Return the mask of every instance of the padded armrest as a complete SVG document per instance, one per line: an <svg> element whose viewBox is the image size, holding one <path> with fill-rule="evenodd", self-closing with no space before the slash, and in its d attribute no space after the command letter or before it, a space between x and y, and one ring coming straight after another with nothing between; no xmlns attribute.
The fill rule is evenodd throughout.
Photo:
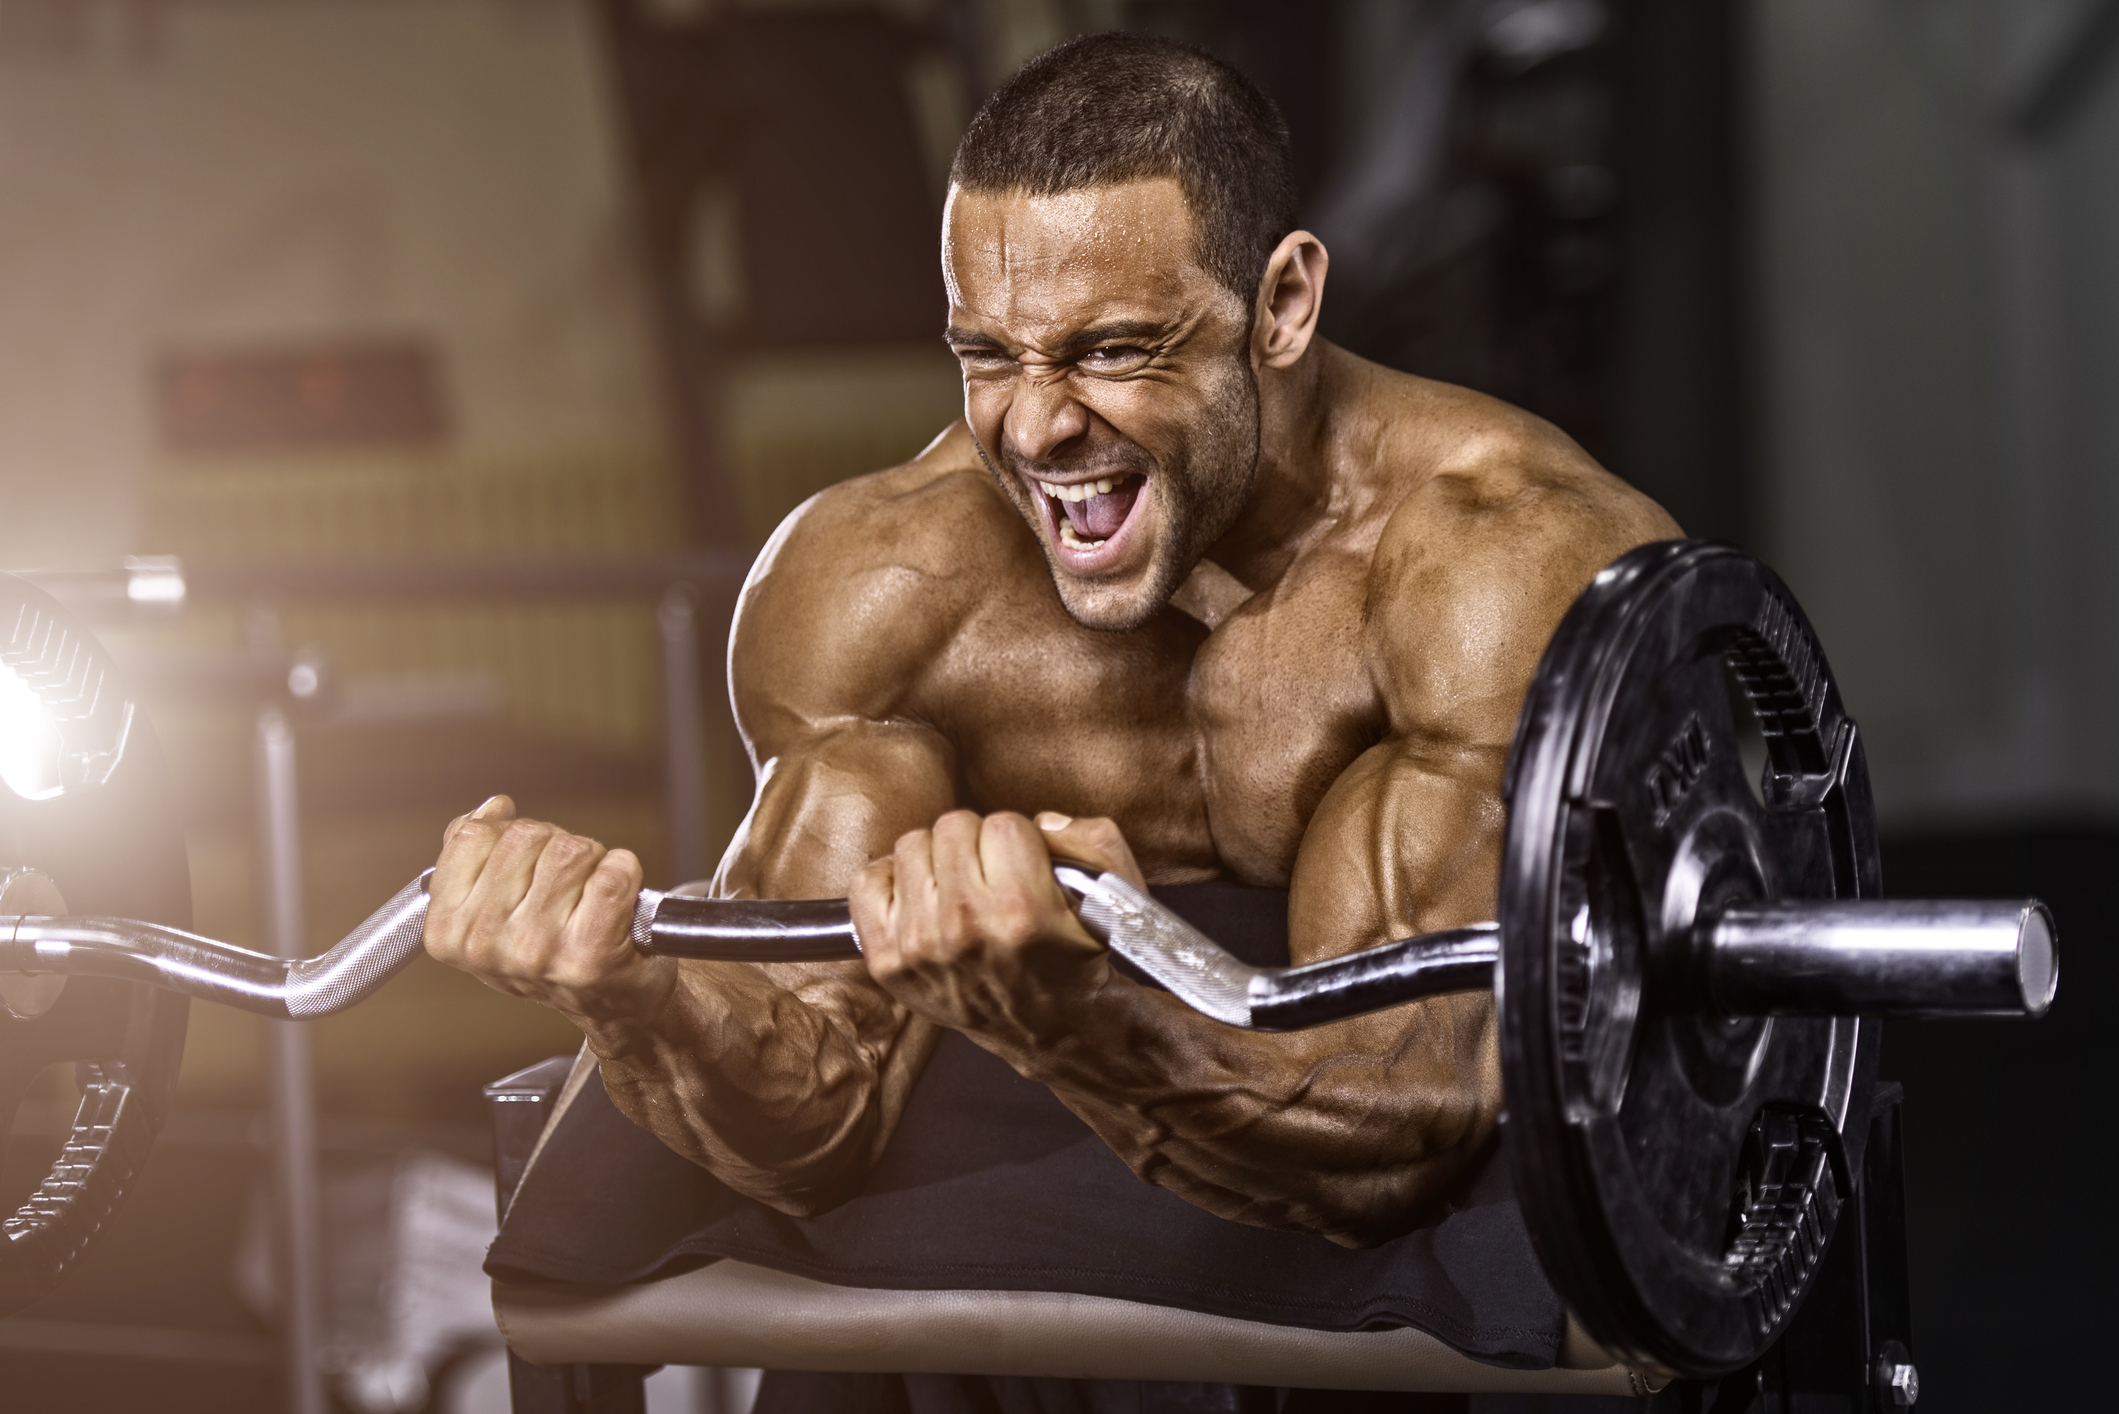
<svg viewBox="0 0 2119 1414"><path fill-rule="evenodd" d="M821 1371L952 1374L1229 1383L1272 1386L1434 1392L1500 1392L1640 1396L1662 1384L1616 1363L1569 1320L1555 1369L1513 1370L1480 1363L1421 1330L1334 1332L1265 1323L1116 1298L1065 1293L980 1290L907 1291L833 1285L728 1258L669 1277L614 1287L497 1279L492 1285L496 1319L512 1351L534 1364L663 1364ZM532 1167L563 1113L595 1073L594 1057L582 1048L523 1167Z"/></svg>
<svg viewBox="0 0 2119 1414"><path fill-rule="evenodd" d="M1610 1359L1570 1325L1560 1368L1524 1372L1480 1364L1415 1328L1349 1334L1273 1325L1103 1297L982 1290L900 1291L840 1287L728 1259L672 1277L614 1288L495 1281L495 1316L512 1349L533 1363L624 1362L862 1372L943 1373L1134 1380L1222 1382L1272 1386L1442 1392L1510 1392L1636 1396L1651 1392L1651 1383Z"/></svg>

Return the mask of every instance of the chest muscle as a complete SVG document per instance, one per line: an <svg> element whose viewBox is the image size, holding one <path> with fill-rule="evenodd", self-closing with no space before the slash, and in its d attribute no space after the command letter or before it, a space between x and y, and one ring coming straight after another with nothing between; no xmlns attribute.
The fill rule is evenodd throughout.
<svg viewBox="0 0 2119 1414"><path fill-rule="evenodd" d="M1255 885L1285 885L1310 815L1331 783L1373 739L1373 694L1360 660L1358 606L1281 604L1237 614L1211 634L1174 611L1136 633L1115 636L1049 623L1045 633L1012 636L1012 645L988 643L969 657L979 689L955 694L971 711L951 714L967 806L977 809L1109 816L1119 823L1152 881L1174 882L1220 875Z"/></svg>

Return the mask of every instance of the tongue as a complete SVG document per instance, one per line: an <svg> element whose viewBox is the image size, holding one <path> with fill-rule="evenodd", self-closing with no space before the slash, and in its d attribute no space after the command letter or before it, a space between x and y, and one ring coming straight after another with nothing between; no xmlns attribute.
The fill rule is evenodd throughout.
<svg viewBox="0 0 2119 1414"><path fill-rule="evenodd" d="M1123 525L1145 481L1136 475L1119 484L1109 494L1093 495L1083 500L1059 502L1078 537L1087 540L1102 540L1110 537Z"/></svg>

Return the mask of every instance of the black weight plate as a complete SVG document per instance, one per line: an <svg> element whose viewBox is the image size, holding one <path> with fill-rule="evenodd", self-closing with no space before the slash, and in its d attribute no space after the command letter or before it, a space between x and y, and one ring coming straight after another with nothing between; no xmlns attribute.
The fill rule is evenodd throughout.
<svg viewBox="0 0 2119 1414"><path fill-rule="evenodd" d="M189 928L191 914L188 863L166 769L153 732L102 645L58 602L17 578L0 577L0 873L30 867L51 877L73 915L115 915ZM73 1061L83 1090L81 1106L60 1160L28 1202L0 1226L0 1316L35 1300L104 1228L144 1160L167 1109L181 1059L188 1002L180 996L134 983L72 977L49 1009L25 1021L0 1006L0 1138L10 1129L23 1091L48 1065ZM49 716L57 728L38 742L24 732Z"/></svg>
<svg viewBox="0 0 2119 1414"><path fill-rule="evenodd" d="M1510 813L1500 906L1502 1049L1508 1132L1523 1212L1545 1269L1578 1321L1613 1354L1698 1377L1745 1366L1776 1337L1805 1291L1861 1157L1879 1028L1853 1019L1727 1018L1704 1011L1690 982L1690 925L1698 910L1741 900L1868 897L1880 891L1873 814L1861 745L1805 617L1772 571L1725 545L1673 540L1632 551L1600 574L1562 620L1529 692L1505 780ZM1758 794L1746 780L1732 681L1754 708L1768 754Z"/></svg>

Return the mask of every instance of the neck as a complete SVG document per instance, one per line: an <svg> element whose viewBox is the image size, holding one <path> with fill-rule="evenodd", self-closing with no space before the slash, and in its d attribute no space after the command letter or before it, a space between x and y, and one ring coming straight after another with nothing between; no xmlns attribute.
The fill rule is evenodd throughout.
<svg viewBox="0 0 2119 1414"><path fill-rule="evenodd" d="M1324 449L1324 366L1332 350L1319 339L1296 365L1286 369L1261 368L1257 371L1260 427L1259 457L1251 493L1240 516L1205 556L1255 592L1275 584L1324 517L1330 494L1330 465Z"/></svg>

